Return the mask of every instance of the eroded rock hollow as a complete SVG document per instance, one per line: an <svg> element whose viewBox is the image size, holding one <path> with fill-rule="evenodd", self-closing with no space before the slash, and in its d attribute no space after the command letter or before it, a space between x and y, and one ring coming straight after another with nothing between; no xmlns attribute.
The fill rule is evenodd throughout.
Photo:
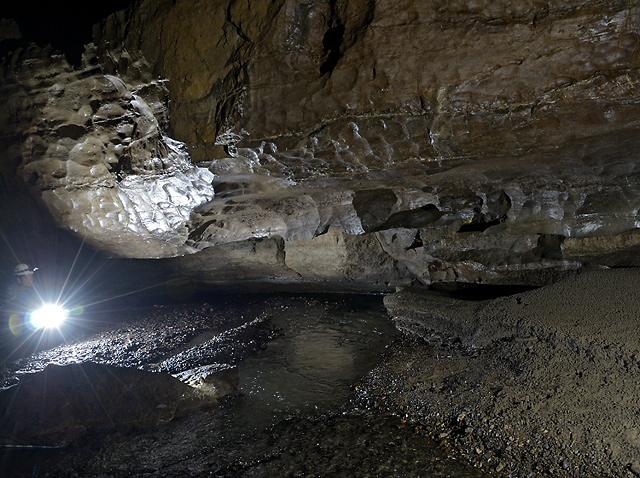
<svg viewBox="0 0 640 478"><path fill-rule="evenodd" d="M2 65L0 122L4 131L0 161L6 186L27 188L62 228L119 257L165 259L157 267L220 285L243 283L322 290L387 290L405 284L543 284L579 269L639 265L638 91L640 7L633 2L606 1L522 2L362 1L195 1L140 0L98 22L78 66L50 46L18 43L20 25L7 19L2 24L6 54Z"/></svg>

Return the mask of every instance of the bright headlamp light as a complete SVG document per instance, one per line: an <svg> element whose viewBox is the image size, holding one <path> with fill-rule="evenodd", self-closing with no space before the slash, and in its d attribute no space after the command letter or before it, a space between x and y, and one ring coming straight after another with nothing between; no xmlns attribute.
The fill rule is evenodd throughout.
<svg viewBox="0 0 640 478"><path fill-rule="evenodd" d="M41 307L33 311L28 315L27 320L31 327L36 330L41 329L59 328L66 319L69 313L68 311L58 304L43 304Z"/></svg>

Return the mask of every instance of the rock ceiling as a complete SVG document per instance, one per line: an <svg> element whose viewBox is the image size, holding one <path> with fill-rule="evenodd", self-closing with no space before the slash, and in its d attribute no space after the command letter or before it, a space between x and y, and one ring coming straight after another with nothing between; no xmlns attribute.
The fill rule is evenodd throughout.
<svg viewBox="0 0 640 478"><path fill-rule="evenodd" d="M425 285L458 283L539 285L584 268L638 265L639 123L640 7L633 2L557 1L314 1L268 0L257 4L244 0L142 0L97 22L78 66L56 48L16 41L17 23L3 19L0 40L6 53L2 66L0 122L3 129L0 168L5 184L28 189L63 229L69 230L95 246L123 258L163 258L156 266L218 285L242 283L322 290L385 290L416 282Z"/></svg>

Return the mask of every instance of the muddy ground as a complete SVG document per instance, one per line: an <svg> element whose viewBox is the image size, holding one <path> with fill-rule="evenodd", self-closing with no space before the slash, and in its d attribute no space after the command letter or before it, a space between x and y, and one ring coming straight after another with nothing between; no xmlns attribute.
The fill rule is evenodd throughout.
<svg viewBox="0 0 640 478"><path fill-rule="evenodd" d="M3 393L9 393L36 381L36 395L47 398L27 403L0 394L0 476L65 478L94 477L253 477L298 476L367 477L387 476L480 478L487 476L458 457L453 459L430 438L397 415L371 410L352 400L354 384L373 367L386 343L397 335L386 314L381 297L342 297L244 296L230 301L145 307L117 314L119 320L95 322L88 331L65 343L5 365L3 384L19 383ZM207 366L233 366L237 373L236 389L215 405L171 416L164 412L173 410L152 387L166 370L178 376ZM2 404L15 403L21 411L8 414L21 423L2 427ZM51 378L51 363L65 365L59 369L80 368L80 372ZM106 374L88 375L94 369L106 369L111 389L99 385ZM25 433L24 418L34 418L30 435ZM42 413L52 402L59 403L58 412ZM86 414L69 413L69 403ZM154 410L163 416L161 422L155 419ZM40 417L49 419L39 427ZM96 420L106 415L113 420Z"/></svg>
<svg viewBox="0 0 640 478"><path fill-rule="evenodd" d="M383 361L366 377L358 388L360 398L374 408L399 414L425 433L469 460L479 468L494 471L498 476L623 477L640 475L640 271L620 269L589 272L546 287L493 300L463 301L424 291L404 290L386 297L385 303L396 324L407 335L389 348Z"/></svg>
<svg viewBox="0 0 640 478"><path fill-rule="evenodd" d="M0 465L26 465L24 476L31 476L36 463L40 476L268 476L286 469L289 476L483 476L487 472L500 477L640 477L640 293L640 270L619 269L588 272L549 286L494 299L466 300L423 290L403 290L385 297L385 305L396 326L404 333L388 346L377 365L359 381L350 402L327 412L294 414L270 428L238 438L226 437L244 398L233 396L216 411L202 411L140 434L120 431L91 437L76 447L51 450L7 449ZM3 366L2 381L7 386L16 375L34 373L50 362L63 364L86 360L177 374L211 363L233 365L276 344L271 341L282 333L271 321L295 304L292 299L269 298L264 301L170 306L130 311L132 317L121 316L117 324L99 323L105 330L96 330L72 343ZM306 298L298 314L312 314L310 324L326 314L326 303Z"/></svg>

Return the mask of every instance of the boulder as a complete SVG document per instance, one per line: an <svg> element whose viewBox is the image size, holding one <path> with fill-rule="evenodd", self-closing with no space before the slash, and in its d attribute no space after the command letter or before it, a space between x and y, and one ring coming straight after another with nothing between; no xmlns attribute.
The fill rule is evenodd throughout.
<svg viewBox="0 0 640 478"><path fill-rule="evenodd" d="M125 368L89 362L61 366L50 363L43 371L25 377L16 385L0 392L0 435L3 445L59 446L68 444L88 434L116 431L139 430L164 424L175 418L216 403L216 397L197 390L166 373L150 372L132 368Z"/></svg>

